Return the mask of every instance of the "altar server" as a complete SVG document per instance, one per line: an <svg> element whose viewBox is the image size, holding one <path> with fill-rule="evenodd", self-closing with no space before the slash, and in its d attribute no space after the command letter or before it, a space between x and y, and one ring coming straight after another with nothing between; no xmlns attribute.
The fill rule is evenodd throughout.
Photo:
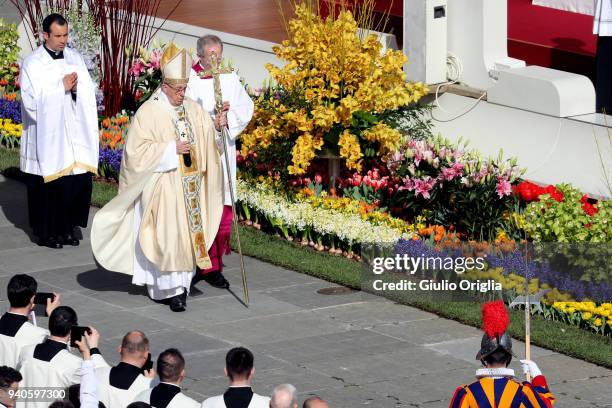
<svg viewBox="0 0 612 408"><path fill-rule="evenodd" d="M236 195L236 140L251 120L254 110L254 104L237 74L229 70L225 70L219 76L223 102L223 115L227 117L227 122L229 137L227 144L229 164L232 184ZM199 103L212 117L216 118L214 85L211 70L211 59L216 58L220 63L223 50L223 44L219 37L212 35L205 35L197 41L197 49L199 60L192 68L187 89L187 96ZM222 256L230 252L229 242L231 233L232 217L231 199L225 158L222 153L221 162L223 167L224 187L224 206L222 219L213 244L210 251L212 266L206 269L199 268L199 274L211 285L218 288L229 288L229 283L222 274Z"/></svg>
<svg viewBox="0 0 612 408"><path fill-rule="evenodd" d="M75 226L87 227L92 188L92 174L97 174L99 142L98 120L94 85L81 55L72 48L68 48L68 23L60 14L51 14L44 19L42 24L44 43L22 62L20 76L23 124L23 130L20 146L20 168L27 175L29 223L40 244L51 248L61 248L66 244L74 246L79 245L79 240L75 234Z"/></svg>
<svg viewBox="0 0 612 408"><path fill-rule="evenodd" d="M135 400L145 402L156 408L200 408L200 403L192 399L181 392L181 384L185 378L186 374L185 369L185 361L179 350L171 348L166 350L160 354L157 363L157 370L159 377L160 383L153 388L143 392Z"/></svg>

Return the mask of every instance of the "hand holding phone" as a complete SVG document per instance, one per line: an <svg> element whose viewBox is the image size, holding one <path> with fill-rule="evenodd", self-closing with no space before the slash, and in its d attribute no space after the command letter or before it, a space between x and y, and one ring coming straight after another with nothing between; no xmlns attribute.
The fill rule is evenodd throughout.
<svg viewBox="0 0 612 408"><path fill-rule="evenodd" d="M89 327L83 326L73 326L71 330L70 342L70 346L74 348L78 348L79 347L77 343L75 342L83 340L85 333L91 334L91 330Z"/></svg>
<svg viewBox="0 0 612 408"><path fill-rule="evenodd" d="M47 301L48 299L52 302L53 302L55 298L55 294L54 293L46 292L39 292L35 295L34 304L47 305Z"/></svg>
<svg viewBox="0 0 612 408"><path fill-rule="evenodd" d="M145 363L142 367L142 373L146 376L147 376L147 372L150 372L153 368L153 362L151 357L151 353L149 352Z"/></svg>

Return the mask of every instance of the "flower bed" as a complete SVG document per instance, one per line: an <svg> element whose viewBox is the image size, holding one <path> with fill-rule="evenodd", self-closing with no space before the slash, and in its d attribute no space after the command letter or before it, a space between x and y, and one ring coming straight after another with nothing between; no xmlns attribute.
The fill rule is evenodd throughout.
<svg viewBox="0 0 612 408"><path fill-rule="evenodd" d="M0 88L0 146L4 146L10 149L15 149L19 147L19 142L21 137L22 129L20 103L15 92L3 93Z"/></svg>
<svg viewBox="0 0 612 408"><path fill-rule="evenodd" d="M100 121L100 147L98 172L101 177L118 181L123 151L125 140L129 126L130 118L127 112L124 111L111 118L106 118Z"/></svg>
<svg viewBox="0 0 612 408"><path fill-rule="evenodd" d="M265 184L251 184L239 179L237 185L240 214L243 218L256 224L262 223L273 231L286 238L300 240L305 244L309 244L322 251L326 246L331 253L344 252L348 254L358 253L358 248L364 243L395 242L403 237L410 238L411 234L399 228L395 228L389 225L387 220L380 222L373 221L372 217L361 213L359 204L340 200L337 206L328 200L323 199L314 201L307 200L297 201L276 194Z"/></svg>
<svg viewBox="0 0 612 408"><path fill-rule="evenodd" d="M609 279L595 282L584 279L590 272L584 269L580 275L573 275L557 270L556 257L549 258L546 251L541 251L538 260L526 260L523 254L523 248L519 248L514 242L507 241L496 244L490 244L486 242L462 242L450 239L437 242L433 240L400 240L395 249L395 254L419 258L450 259L483 257L487 265L484 269L473 268L461 273L450 273L443 270L421 270L416 273L422 279L444 279L457 282L462 279L484 282L491 280L501 285L504 300L509 303L519 295L523 295L527 292L532 295L538 294L542 295L543 318L557 320L608 336L612 335L612 297L612 286ZM484 294L475 292L468 295L476 299Z"/></svg>

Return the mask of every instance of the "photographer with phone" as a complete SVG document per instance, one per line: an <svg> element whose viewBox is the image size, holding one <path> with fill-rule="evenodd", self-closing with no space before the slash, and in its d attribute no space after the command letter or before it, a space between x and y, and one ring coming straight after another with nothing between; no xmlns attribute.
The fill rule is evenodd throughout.
<svg viewBox="0 0 612 408"><path fill-rule="evenodd" d="M143 332L135 330L127 333L123 338L118 348L122 360L117 366L110 368L102 368L96 372L99 401L103 403L105 407L125 407L136 400L137 395L151 388L155 375L150 352L149 341Z"/></svg>
<svg viewBox="0 0 612 408"><path fill-rule="evenodd" d="M23 274L18 274L11 278L7 286L7 295L10 305L9 310L0 319L0 365L13 367L17 365L20 353L25 346L41 343L49 333L46 329L36 326L29 321L29 317L37 303L45 304L48 315L60 304L60 294L53 293L45 294L37 292L37 282L33 277Z"/></svg>
<svg viewBox="0 0 612 408"><path fill-rule="evenodd" d="M186 395L182 392L181 385L186 377L185 364L185 360L179 350L171 348L162 352L159 356L157 362L157 370L160 382L154 387L141 393L136 397L136 401L140 401L145 402L156 408L200 408L201 404Z"/></svg>
<svg viewBox="0 0 612 408"><path fill-rule="evenodd" d="M22 387L66 388L72 385L80 383L82 374L82 358L71 353L68 348L69 340L76 348L84 335L87 340L91 358L95 367L108 367L108 365L98 350L100 335L96 329L92 327L82 328L78 326L77 314L73 309L67 306L59 306L53 310L49 318L49 326L50 336L43 342L37 345L29 345L22 350L17 368L24 377ZM25 408L46 408L49 403L26 401ZM73 330L79 337L71 336Z"/></svg>

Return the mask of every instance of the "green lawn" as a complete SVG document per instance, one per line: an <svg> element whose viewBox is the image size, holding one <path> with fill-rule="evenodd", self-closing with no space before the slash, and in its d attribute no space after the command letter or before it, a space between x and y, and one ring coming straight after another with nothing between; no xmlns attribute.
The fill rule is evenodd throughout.
<svg viewBox="0 0 612 408"><path fill-rule="evenodd" d="M240 235L244 254L277 265L355 289L361 289L361 265L355 261L318 252L281 239L249 227L240 226ZM558 352L610 368L612 368L612 339L597 335L575 327L537 317L532 319L532 343ZM480 304L465 302L435 302L428 300L419 300L397 297L395 301L411 305L447 318L477 327L481 326ZM10 177L18 176L19 155L17 151L9 151L0 147L0 171ZM95 181L92 202L94 206L102 206L116 194L116 186ZM511 310L510 315L511 320L510 331L513 338L524 339L523 312Z"/></svg>

